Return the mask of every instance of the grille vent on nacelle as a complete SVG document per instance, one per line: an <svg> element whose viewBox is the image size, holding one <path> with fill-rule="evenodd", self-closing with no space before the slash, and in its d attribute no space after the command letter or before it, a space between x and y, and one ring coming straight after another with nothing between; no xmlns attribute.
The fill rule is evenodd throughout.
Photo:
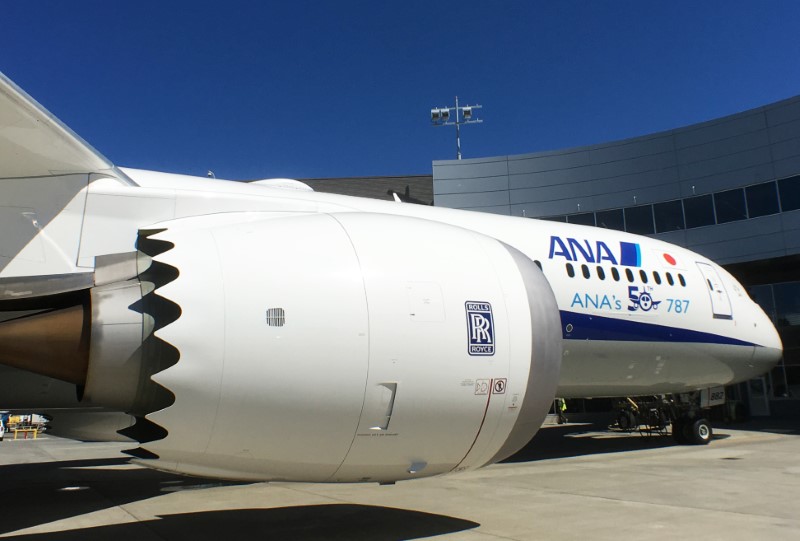
<svg viewBox="0 0 800 541"><path fill-rule="evenodd" d="M285 310L282 308L268 308L266 314L266 321L268 326L281 327L285 325Z"/></svg>

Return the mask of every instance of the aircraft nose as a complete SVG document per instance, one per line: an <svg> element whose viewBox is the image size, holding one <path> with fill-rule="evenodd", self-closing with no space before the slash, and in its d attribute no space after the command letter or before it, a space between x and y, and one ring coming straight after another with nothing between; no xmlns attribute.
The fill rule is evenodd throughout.
<svg viewBox="0 0 800 541"><path fill-rule="evenodd" d="M779 362L783 355L783 347L781 339L775 327L770 319L759 307L758 312L759 316L756 320L755 324L759 332L759 345L762 347L757 347L754 360L768 368L770 368Z"/></svg>

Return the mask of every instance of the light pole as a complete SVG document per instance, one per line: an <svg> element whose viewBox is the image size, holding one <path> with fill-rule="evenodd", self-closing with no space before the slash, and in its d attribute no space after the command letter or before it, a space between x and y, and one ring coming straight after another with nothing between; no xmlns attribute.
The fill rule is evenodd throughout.
<svg viewBox="0 0 800 541"><path fill-rule="evenodd" d="M443 126L456 125L457 159L462 160L460 133L460 125L465 124L482 123L482 119L473 118L474 114L474 110L482 108L482 105L463 106L459 106L458 97L455 96L455 107L443 107L431 109L431 121L434 126ZM455 121L450 121L451 112L454 112Z"/></svg>

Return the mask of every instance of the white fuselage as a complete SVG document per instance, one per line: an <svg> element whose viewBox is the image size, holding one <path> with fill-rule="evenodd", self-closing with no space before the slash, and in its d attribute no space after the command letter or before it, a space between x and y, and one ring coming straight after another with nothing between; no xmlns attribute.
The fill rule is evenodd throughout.
<svg viewBox="0 0 800 541"><path fill-rule="evenodd" d="M223 181L129 169L122 170L140 186L124 185L114 179L97 179L78 192L62 213L44 228L63 235L65 227L81 227L80 242L74 254L63 254L64 274L92 272L96 256L134 251L137 231L162 221L219 213L253 213L253 219L263 219L265 214L362 212L414 217L454 225L493 237L521 251L541 267L554 292L561 315L564 349L558 397L619 396L681 392L746 380L767 371L780 357L780 341L769 319L731 275L708 259L683 248L653 239L607 229L320 193L232 181ZM0 273L0 277L38 274L34 258L24 251ZM34 248L47 252L47 245Z"/></svg>

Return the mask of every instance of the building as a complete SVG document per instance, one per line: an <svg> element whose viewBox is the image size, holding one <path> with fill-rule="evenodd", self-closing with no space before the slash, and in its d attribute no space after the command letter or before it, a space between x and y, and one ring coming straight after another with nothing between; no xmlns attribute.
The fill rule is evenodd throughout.
<svg viewBox="0 0 800 541"><path fill-rule="evenodd" d="M597 145L520 155L433 162L434 205L597 226L648 235L689 248L722 264L747 287L751 295L772 318L784 342L784 360L770 374L728 391L744 400L753 415L796 414L800 409L800 96L744 112L678 129Z"/></svg>

